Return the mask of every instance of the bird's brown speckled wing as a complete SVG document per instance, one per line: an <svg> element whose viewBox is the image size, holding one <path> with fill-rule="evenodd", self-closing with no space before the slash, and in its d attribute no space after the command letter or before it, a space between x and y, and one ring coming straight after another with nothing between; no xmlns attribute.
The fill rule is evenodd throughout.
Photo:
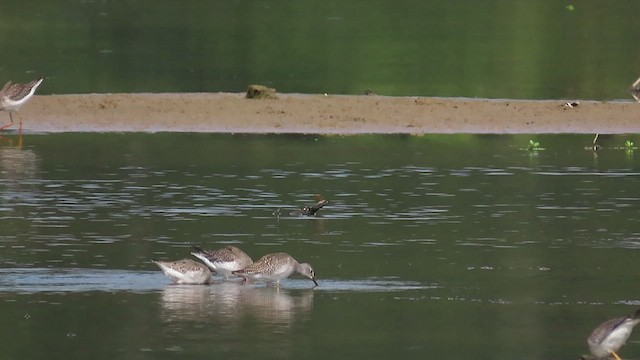
<svg viewBox="0 0 640 360"><path fill-rule="evenodd" d="M598 326L592 333L589 337L588 341L591 343L599 344L604 341L607 335L611 333L611 331L617 327L625 321L628 317L619 317L606 321Z"/></svg>

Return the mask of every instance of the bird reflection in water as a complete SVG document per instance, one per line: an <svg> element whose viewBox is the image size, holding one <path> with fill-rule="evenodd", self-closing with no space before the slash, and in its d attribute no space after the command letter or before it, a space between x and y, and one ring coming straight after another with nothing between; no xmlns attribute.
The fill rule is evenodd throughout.
<svg viewBox="0 0 640 360"><path fill-rule="evenodd" d="M37 153L32 150L13 146L0 146L0 183L2 187L0 194L0 203L3 209L2 215L8 218L21 219L32 219L38 216L38 212L34 212L33 204L37 204L44 190L38 181L41 168L41 160ZM27 234L33 230L30 221L8 221L3 224L3 229L16 235L11 237L13 241L19 242L20 235ZM9 247L9 243L4 243Z"/></svg>
<svg viewBox="0 0 640 360"><path fill-rule="evenodd" d="M162 293L160 300L161 308L161 316L164 321L173 321L177 320L188 321L215 322L224 322L226 326L239 326L246 318L259 319L261 323L271 326L275 324L290 326L296 319L302 318L309 313L313 306L314 291L310 289L291 291L270 287L255 287L236 282L223 282L208 286L186 286L176 285L166 286Z"/></svg>
<svg viewBox="0 0 640 360"><path fill-rule="evenodd" d="M8 142L8 146L0 146L0 168L2 172L2 178L7 179L25 180L34 178L39 168L40 160L34 150L24 149L19 146L12 146L12 142ZM6 140L11 140L9 139L3 138Z"/></svg>

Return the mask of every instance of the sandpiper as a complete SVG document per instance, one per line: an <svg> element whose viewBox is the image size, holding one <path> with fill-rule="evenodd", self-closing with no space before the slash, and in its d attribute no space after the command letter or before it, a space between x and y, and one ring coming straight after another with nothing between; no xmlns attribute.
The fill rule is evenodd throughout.
<svg viewBox="0 0 640 360"><path fill-rule="evenodd" d="M318 286L313 268L308 263L298 263L294 258L287 254L282 252L278 253L267 254L252 264L242 270L233 271L232 273L242 277L247 280L258 281L269 283L274 283L278 287L281 280L289 277L295 272L299 273L309 278L314 282L315 286Z"/></svg>
<svg viewBox="0 0 640 360"><path fill-rule="evenodd" d="M306 206L298 210L294 211L289 214L292 216L303 216L301 215L311 216L315 215L318 210L319 210L327 204L328 204L328 201L323 199L323 200L318 201L316 204L312 205Z"/></svg>
<svg viewBox="0 0 640 360"><path fill-rule="evenodd" d="M212 270L222 275L227 279L233 276L231 272L243 269L253 263L252 259L248 255L238 248L234 246L227 246L223 248L215 250L204 250L194 245L194 250L191 254L202 261Z"/></svg>
<svg viewBox="0 0 640 360"><path fill-rule="evenodd" d="M211 280L211 272L208 267L201 263L188 259L182 259L180 260L171 262L159 261L152 261L157 265L158 265L165 275L171 279L174 283L183 285L184 284L209 284Z"/></svg>
<svg viewBox="0 0 640 360"><path fill-rule="evenodd" d="M42 82L43 77L25 84L13 83L9 80L0 91L0 110L8 111L10 116L10 123L0 127L1 130L9 126L13 125L12 112L17 111L33 96L37 88ZM22 120L20 120L20 134L22 131Z"/></svg>
<svg viewBox="0 0 640 360"><path fill-rule="evenodd" d="M631 86L629 89L630 92L636 101L640 102L640 78L638 78Z"/></svg>
<svg viewBox="0 0 640 360"><path fill-rule="evenodd" d="M621 348L629 337L633 329L640 321L640 308L632 314L625 316L612 319L601 324L592 332L587 341L592 355L597 359L604 359L613 356L617 360L622 360L616 352ZM583 356L579 359L594 359L589 356Z"/></svg>

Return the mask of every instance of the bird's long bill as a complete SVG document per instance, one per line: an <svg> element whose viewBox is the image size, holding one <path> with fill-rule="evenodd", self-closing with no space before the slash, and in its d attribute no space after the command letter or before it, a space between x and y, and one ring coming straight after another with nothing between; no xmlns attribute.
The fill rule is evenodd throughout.
<svg viewBox="0 0 640 360"><path fill-rule="evenodd" d="M311 279L314 283L316 287L319 286L319 285L316 280L315 278L311 278Z"/></svg>

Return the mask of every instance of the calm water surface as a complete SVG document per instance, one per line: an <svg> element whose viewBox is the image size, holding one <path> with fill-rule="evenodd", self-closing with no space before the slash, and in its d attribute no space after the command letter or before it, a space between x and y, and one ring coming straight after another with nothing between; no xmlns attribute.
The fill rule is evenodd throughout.
<svg viewBox="0 0 640 360"><path fill-rule="evenodd" d="M7 358L42 359L93 358L177 359L229 356L233 358L388 358L571 359L587 351L585 339L594 326L606 319L633 311L640 303L637 287L640 244L638 210L640 179L639 152L623 150L624 136L601 138L603 149L596 153L584 149L592 141L590 136L289 136L161 134L66 134L26 136L24 148L17 147L12 137L0 139L0 288L0 343ZM255 257L282 250L314 265L321 286L302 278L288 279L282 289L227 283L204 286L174 286L149 260L188 258L192 243L211 249L233 243ZM314 202L316 193L331 201L316 217L298 218L285 215L295 208ZM640 338L635 335L621 353L628 358L640 357ZM546 149L535 152L525 150L531 137Z"/></svg>
<svg viewBox="0 0 640 360"><path fill-rule="evenodd" d="M281 0L173 1L131 0L4 0L0 6L0 47L5 55L0 66L0 85L9 80L25 81L40 75L47 77L37 94L135 92L188 92L245 91L248 84L259 83L275 87L280 92L362 94L368 89L384 95L452 96L494 98L556 99L568 98L611 99L631 99L626 90L640 74L640 45L632 28L640 12L640 0L608 0L605 7L601 0L560 1L554 0L455 0L367 0L285 1Z"/></svg>

